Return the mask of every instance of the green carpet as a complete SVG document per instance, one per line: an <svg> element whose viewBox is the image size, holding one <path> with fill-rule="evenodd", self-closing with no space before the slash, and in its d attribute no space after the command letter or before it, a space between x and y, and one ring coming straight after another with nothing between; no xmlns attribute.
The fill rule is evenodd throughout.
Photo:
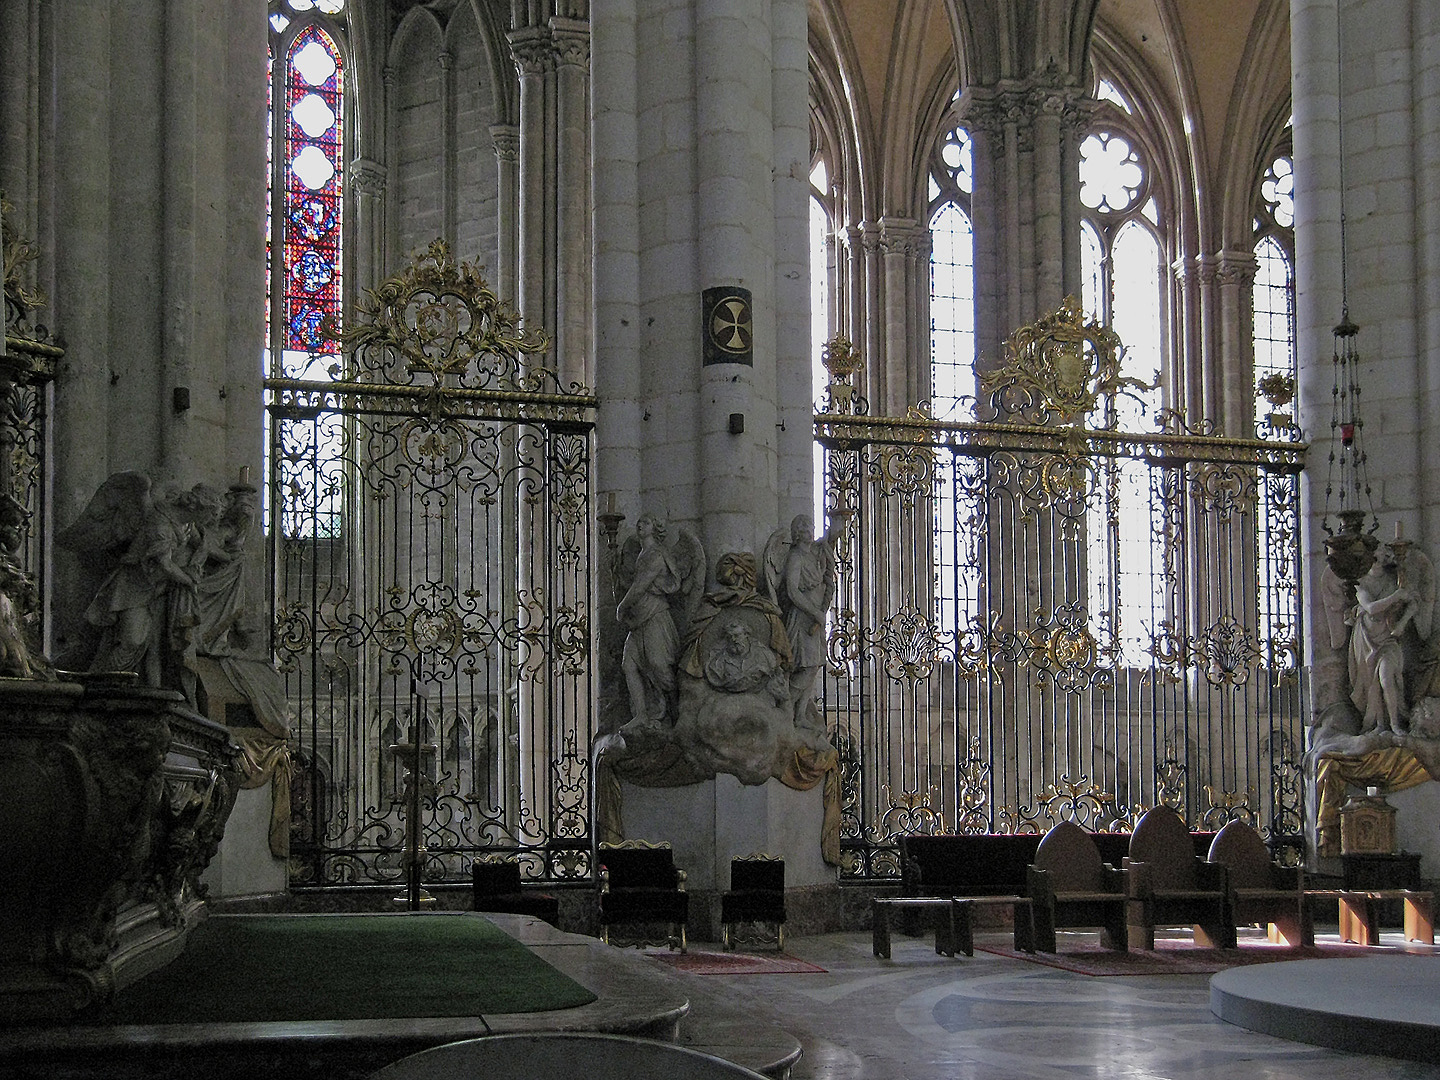
<svg viewBox="0 0 1440 1080"><path fill-rule="evenodd" d="M213 916L195 929L181 957L122 991L114 1002L86 1018L89 1023L104 1025L338 1020L467 1016L562 1009L591 1003L596 996L534 955L531 951L483 918L435 914L319 916Z"/></svg>

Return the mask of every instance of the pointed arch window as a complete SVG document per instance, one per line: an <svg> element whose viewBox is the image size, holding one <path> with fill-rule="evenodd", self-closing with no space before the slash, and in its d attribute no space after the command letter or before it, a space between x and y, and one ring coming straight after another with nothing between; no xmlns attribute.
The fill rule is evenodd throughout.
<svg viewBox="0 0 1440 1080"><path fill-rule="evenodd" d="M823 348L832 334L833 291L831 273L833 262L832 227L828 170L823 157L818 157L811 171L811 196L809 203L811 318L812 398L818 409L824 401L828 376L822 361ZM813 444L812 472L814 484L813 521L825 522L825 461L823 448L818 441Z"/></svg>
<svg viewBox="0 0 1440 1080"><path fill-rule="evenodd" d="M1088 316L1113 327L1123 343L1122 374L1156 384L1163 365L1166 318L1160 215L1147 162L1133 137L1112 128L1090 133L1080 145L1082 304ZM1100 487L1103 496L1088 517L1086 555L1090 617L1113 652L1125 666L1147 666L1150 642L1166 615L1156 609L1155 576L1165 561L1160 529L1151 519L1151 495L1144 463L1115 459L1106 461ZM1095 424L1132 431L1145 429L1162 400L1159 389L1124 393L1111 402L1110 415L1094 418Z"/></svg>
<svg viewBox="0 0 1440 1080"><path fill-rule="evenodd" d="M929 184L931 256L930 261L931 375L930 396L933 416L950 417L972 402L975 392L975 367L974 243L970 201L973 191L972 143L968 131L958 126L949 130L939 141L932 156Z"/></svg>
<svg viewBox="0 0 1440 1080"><path fill-rule="evenodd" d="M1254 372L1257 403L1254 420L1256 436L1264 438L1284 437L1289 418L1284 388L1293 393L1297 375L1295 313L1293 160L1288 149L1288 126L1282 151L1275 154L1257 186L1254 231L1255 276L1252 291ZM1256 556L1260 580L1259 611L1261 639L1269 643L1267 653L1275 667L1288 667L1287 646L1299 634L1291 615L1295 607L1296 574L1286 555L1293 508L1288 485L1283 478L1264 474L1260 487L1257 510Z"/></svg>
<svg viewBox="0 0 1440 1080"><path fill-rule="evenodd" d="M314 15L340 11L344 0L286 0L272 11L267 247L270 260L270 282L267 327L272 360L268 374L296 378L324 376L326 359L333 359L338 344L322 327L328 318L338 328L341 319L344 164L344 59L331 29Z"/></svg>
<svg viewBox="0 0 1440 1080"><path fill-rule="evenodd" d="M340 372L338 334L342 327L346 69L342 27L330 17L343 15L345 0L272 0L270 12L266 230L267 274L263 375L268 378L333 380ZM281 528L286 536L338 536L341 529L341 485L336 463L343 435L338 425L305 425L306 437L298 439L299 426L280 421L280 430L266 433L267 476L278 467L278 478L265 486L265 516L268 529L271 495L278 481L284 492Z"/></svg>
<svg viewBox="0 0 1440 1080"><path fill-rule="evenodd" d="M975 283L972 209L973 181L972 141L966 128L954 126L941 135L932 154L928 182L930 247L930 414L941 419L971 419L976 395L975 350ZM934 519L935 618L942 633L958 634L978 616L980 597L979 555L975 530L959 526L956 519L968 517L963 472L971 463L957 459L937 462Z"/></svg>
<svg viewBox="0 0 1440 1080"><path fill-rule="evenodd" d="M1258 398L1263 398L1262 381L1274 377L1289 381L1292 387L1296 376L1294 246L1294 179L1292 159L1287 151L1275 156L1263 175L1257 194L1253 253L1256 261L1256 273L1252 289L1253 317L1254 371ZM1257 435L1265 436L1271 429L1266 406L1257 407L1255 421Z"/></svg>

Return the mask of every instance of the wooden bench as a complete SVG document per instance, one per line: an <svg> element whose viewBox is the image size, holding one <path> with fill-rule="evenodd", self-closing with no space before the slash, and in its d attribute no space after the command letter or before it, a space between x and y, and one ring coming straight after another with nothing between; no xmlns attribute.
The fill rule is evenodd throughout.
<svg viewBox="0 0 1440 1080"><path fill-rule="evenodd" d="M1016 950L1035 951L1033 907L1028 895L1027 873L1042 838L1039 833L914 835L899 837L903 895L871 902L876 956L889 957L890 916L896 911L915 910L929 913L937 935L937 952L954 956L956 944L966 955L973 955L973 917L975 909L994 906L1008 907L1012 913ZM1090 833L1103 859L1118 867L1128 851L1130 833ZM1207 853L1215 833L1192 833L1192 841L1197 855Z"/></svg>
<svg viewBox="0 0 1440 1080"><path fill-rule="evenodd" d="M1336 900L1338 904L1339 933L1342 940L1368 946L1380 943L1379 917L1381 903L1401 899L1404 903L1404 931L1406 940L1433 944L1433 892L1403 889L1306 889L1307 938L1313 940L1312 900Z"/></svg>
<svg viewBox="0 0 1440 1080"><path fill-rule="evenodd" d="M889 959L891 954L890 915L896 911L915 910L931 915L936 936L936 953L952 957L959 951L969 958L974 956L973 912L975 908L993 905L1007 905L1012 909L1016 950L1035 952L1032 904L1028 897L1009 895L1005 896L904 897L872 898L872 951L876 957Z"/></svg>

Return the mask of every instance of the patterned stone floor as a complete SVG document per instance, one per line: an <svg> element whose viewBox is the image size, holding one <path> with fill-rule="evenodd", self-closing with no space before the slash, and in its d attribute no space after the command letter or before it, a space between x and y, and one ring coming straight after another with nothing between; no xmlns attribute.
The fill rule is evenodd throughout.
<svg viewBox="0 0 1440 1080"><path fill-rule="evenodd" d="M1208 1009L1209 975L1090 977L977 951L973 958L937 957L930 941L897 935L888 962L873 958L868 934L844 933L789 940L786 951L826 968L826 974L690 975L700 993L725 998L795 1035L804 1048L791 1080L1045 1080L1166 1078L1170 1080L1336 1080L1363 1077L1378 1080L1440 1080L1440 1066L1332 1051L1251 1032L1219 1020Z"/></svg>

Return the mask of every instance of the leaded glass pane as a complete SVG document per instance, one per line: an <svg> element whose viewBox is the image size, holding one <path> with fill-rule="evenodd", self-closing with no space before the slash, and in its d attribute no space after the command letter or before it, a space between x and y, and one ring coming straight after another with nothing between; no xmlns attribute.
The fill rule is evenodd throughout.
<svg viewBox="0 0 1440 1080"><path fill-rule="evenodd" d="M334 354L338 345L324 330L327 317L339 325L341 294L341 201L343 189L342 63L338 48L321 27L312 25L302 30L291 44L285 73L284 160L283 180L284 204L282 273L285 299L282 357L283 374L294 376L312 373L314 354Z"/></svg>

